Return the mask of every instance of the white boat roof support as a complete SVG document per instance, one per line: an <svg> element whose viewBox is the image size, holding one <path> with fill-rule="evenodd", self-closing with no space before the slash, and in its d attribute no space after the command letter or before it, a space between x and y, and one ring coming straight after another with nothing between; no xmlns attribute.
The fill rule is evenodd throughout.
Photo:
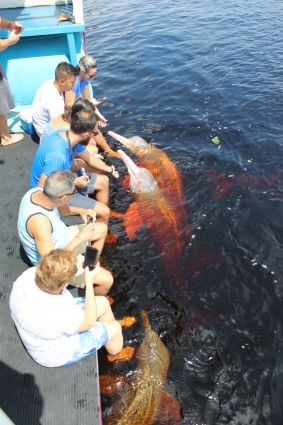
<svg viewBox="0 0 283 425"><path fill-rule="evenodd" d="M40 6L59 5L57 6L63 5L72 4L72 0L2 0L1 3L1 8L12 8L25 7Z"/></svg>
<svg viewBox="0 0 283 425"><path fill-rule="evenodd" d="M1 15L1 9L12 8L21 8L39 6L56 6L73 5L73 14L75 19L75 23L80 24L84 24L83 11L83 0L1 0L0 7L0 17Z"/></svg>

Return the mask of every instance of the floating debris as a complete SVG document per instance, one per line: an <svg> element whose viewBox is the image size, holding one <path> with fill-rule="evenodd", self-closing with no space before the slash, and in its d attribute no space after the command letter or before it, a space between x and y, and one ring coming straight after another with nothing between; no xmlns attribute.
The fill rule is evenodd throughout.
<svg viewBox="0 0 283 425"><path fill-rule="evenodd" d="M212 138L212 142L217 145L219 145L220 141L218 137L219 136L216 136Z"/></svg>

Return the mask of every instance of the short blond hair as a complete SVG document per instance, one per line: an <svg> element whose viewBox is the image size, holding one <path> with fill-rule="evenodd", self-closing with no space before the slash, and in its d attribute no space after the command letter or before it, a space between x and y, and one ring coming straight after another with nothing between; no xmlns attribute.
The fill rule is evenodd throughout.
<svg viewBox="0 0 283 425"><path fill-rule="evenodd" d="M71 282L72 278L76 275L77 269L77 255L73 252L61 249L55 249L41 259L36 268L35 278L35 282L38 287L45 292L52 293L57 290L66 286L66 284Z"/></svg>

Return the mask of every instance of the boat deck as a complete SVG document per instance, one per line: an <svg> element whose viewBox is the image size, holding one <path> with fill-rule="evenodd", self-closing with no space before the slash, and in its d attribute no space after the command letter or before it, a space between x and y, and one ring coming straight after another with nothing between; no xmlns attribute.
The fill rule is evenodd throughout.
<svg viewBox="0 0 283 425"><path fill-rule="evenodd" d="M19 205L22 196L29 187L29 173L33 156L37 148L37 144L26 134L23 142L4 148L0 146L0 167L2 179L1 186L1 218L0 227L1 241L0 264L0 306L1 310L0 333L1 337L0 354L0 406L9 418L17 425L55 425L59 424L74 425L96 425L101 424L100 400L98 374L98 364L96 356L91 356L80 362L67 367L57 368L45 368L38 365L29 357L19 338L10 316L9 305L9 296L14 280L28 267L20 250L16 224ZM78 291L74 288L72 292L76 296Z"/></svg>

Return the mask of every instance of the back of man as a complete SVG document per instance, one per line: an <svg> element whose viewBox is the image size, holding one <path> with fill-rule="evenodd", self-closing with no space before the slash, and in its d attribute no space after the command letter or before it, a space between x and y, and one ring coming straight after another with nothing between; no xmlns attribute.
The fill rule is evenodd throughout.
<svg viewBox="0 0 283 425"><path fill-rule="evenodd" d="M34 157L30 178L30 187L32 188L36 187L42 174L49 175L54 171L61 170L68 170L70 169L75 155L84 151L85 148L80 144L77 145L73 148L71 148L67 140L63 137L62 132L56 131L46 138L40 145Z"/></svg>
<svg viewBox="0 0 283 425"><path fill-rule="evenodd" d="M32 121L38 135L40 137L46 125L55 117L63 113L64 111L64 98L62 93L61 95L54 85L54 80L47 80L40 86L35 95L32 105Z"/></svg>
<svg viewBox="0 0 283 425"><path fill-rule="evenodd" d="M57 208L51 209L51 210L33 202L32 195L38 191L42 191L42 188L38 187L28 191L22 199L20 206L17 226L20 240L24 249L32 264L35 265L39 262L40 256L33 236L30 235L27 229L27 223L30 217L42 215L48 218L52 229L52 239L54 246L59 248L63 247L69 243L71 239L71 237L65 224L60 218Z"/></svg>

